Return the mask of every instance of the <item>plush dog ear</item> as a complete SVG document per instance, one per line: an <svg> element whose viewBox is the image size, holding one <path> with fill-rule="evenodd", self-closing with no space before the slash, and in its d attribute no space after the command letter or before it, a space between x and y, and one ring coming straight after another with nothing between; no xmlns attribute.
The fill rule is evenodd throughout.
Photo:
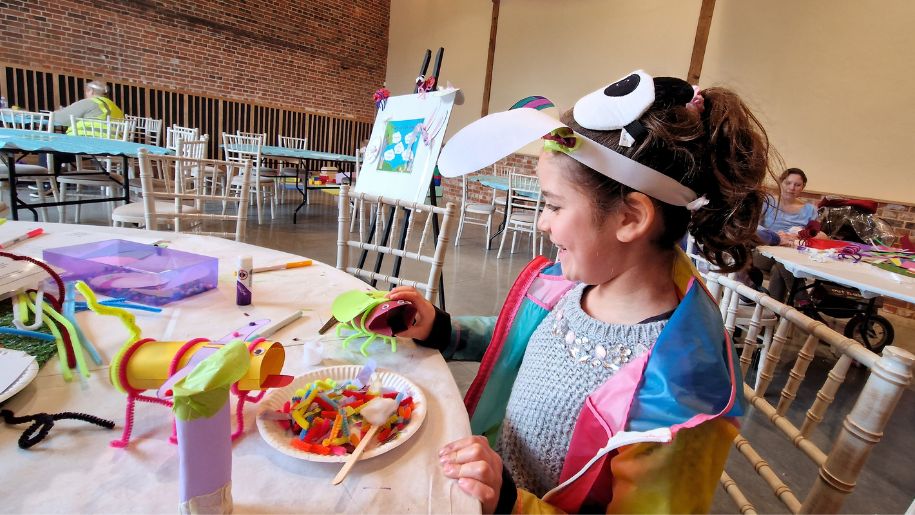
<svg viewBox="0 0 915 515"><path fill-rule="evenodd" d="M583 127L588 129L605 131L622 129L636 120L651 106L655 99L655 86L652 77L642 70L638 70L625 77L603 88L597 90L583 97L575 103L573 110L573 116L576 122Z"/></svg>

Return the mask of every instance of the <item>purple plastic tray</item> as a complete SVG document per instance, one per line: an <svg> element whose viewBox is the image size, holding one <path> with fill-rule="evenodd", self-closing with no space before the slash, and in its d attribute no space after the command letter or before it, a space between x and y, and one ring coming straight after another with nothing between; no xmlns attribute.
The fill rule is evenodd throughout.
<svg viewBox="0 0 915 515"><path fill-rule="evenodd" d="M95 292L113 297L122 297L135 302L151 305L162 305L215 288L218 281L218 259L211 257L122 240L107 240L98 242L48 249L43 252L44 260L67 271L66 280L85 280Z"/></svg>

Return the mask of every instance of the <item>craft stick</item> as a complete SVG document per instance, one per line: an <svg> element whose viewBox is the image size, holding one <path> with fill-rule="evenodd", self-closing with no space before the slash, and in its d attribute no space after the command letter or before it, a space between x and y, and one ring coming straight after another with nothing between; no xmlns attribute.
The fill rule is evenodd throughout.
<svg viewBox="0 0 915 515"><path fill-rule="evenodd" d="M319 330L318 333L319 335L323 335L337 324L340 322L332 316L331 316Z"/></svg>
<svg viewBox="0 0 915 515"><path fill-rule="evenodd" d="M268 325L253 333L248 338L249 341L258 338L267 338L279 330L304 316L304 311L300 310L299 309L286 317L272 324Z"/></svg>

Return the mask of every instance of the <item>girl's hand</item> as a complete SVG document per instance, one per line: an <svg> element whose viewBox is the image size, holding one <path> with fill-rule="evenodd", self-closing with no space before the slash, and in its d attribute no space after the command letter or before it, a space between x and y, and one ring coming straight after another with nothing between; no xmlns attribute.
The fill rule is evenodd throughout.
<svg viewBox="0 0 915 515"><path fill-rule="evenodd" d="M488 441L485 437L477 435L449 443L440 450L439 454L444 474L450 478L457 479L459 487L466 493L478 499L482 504L482 512L489 514L494 512L498 504L499 496L502 485L502 459L489 445Z"/></svg>
<svg viewBox="0 0 915 515"><path fill-rule="evenodd" d="M399 286L393 289L386 297L392 300L402 300L410 302L417 308L417 314L413 322L412 326L401 332L396 335L397 336L414 338L418 340L426 340L430 335L435 317L435 309L430 301L426 300L415 287Z"/></svg>

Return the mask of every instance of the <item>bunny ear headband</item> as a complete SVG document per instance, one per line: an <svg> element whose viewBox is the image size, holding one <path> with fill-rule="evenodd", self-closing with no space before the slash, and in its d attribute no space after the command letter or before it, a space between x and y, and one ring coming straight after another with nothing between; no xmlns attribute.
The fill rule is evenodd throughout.
<svg viewBox="0 0 915 515"><path fill-rule="evenodd" d="M575 132L560 121L534 108L522 108L489 115L474 122L462 129L451 138L441 153L438 163L440 172L446 177L457 177L486 167L537 139L543 138L547 149L563 152L586 166L623 184L668 204L696 209L708 202L694 191L673 178L633 160ZM628 146L644 137L647 131L638 120L656 101L670 104L681 103L700 111L704 108L698 89L679 79L663 77L654 79L643 71L638 70L625 77L580 99L574 106L573 117L580 126L594 130L621 130L620 145Z"/></svg>

